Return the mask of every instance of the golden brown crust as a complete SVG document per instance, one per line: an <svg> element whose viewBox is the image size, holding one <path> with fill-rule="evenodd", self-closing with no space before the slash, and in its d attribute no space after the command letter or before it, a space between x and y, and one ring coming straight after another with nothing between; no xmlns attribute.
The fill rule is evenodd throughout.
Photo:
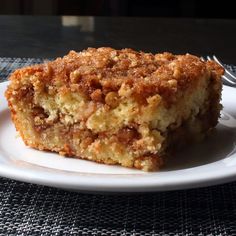
<svg viewBox="0 0 236 236"><path fill-rule="evenodd" d="M111 48L90 48L79 53L72 51L67 55L54 61L28 67L15 71L10 78L13 81L18 80L22 74L35 75L31 80L31 84L40 83L45 84L45 90L47 90L52 86L58 90L67 89L83 93L86 98L98 102L105 103L105 98L108 93L113 92L117 92L120 88L122 84L131 87L132 95L138 102L145 102L147 97L157 94L163 97L166 103L173 102L177 90L184 90L190 86L194 88L193 84L205 73L209 67L213 68L215 74L222 74L222 70L214 62L206 63L202 61L197 57L189 54L183 55L175 55L168 53L158 54L154 55L150 53L139 52L129 49L116 50Z"/></svg>

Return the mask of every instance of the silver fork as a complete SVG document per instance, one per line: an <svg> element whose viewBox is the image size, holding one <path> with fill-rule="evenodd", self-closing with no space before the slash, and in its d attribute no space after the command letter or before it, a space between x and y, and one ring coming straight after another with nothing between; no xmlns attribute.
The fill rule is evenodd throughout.
<svg viewBox="0 0 236 236"><path fill-rule="evenodd" d="M225 69L225 72L223 76L222 75L223 84L234 87L236 87L236 74L230 70L228 70L220 60L214 55L212 57L210 56L206 56L207 60L211 60L216 62L220 65ZM200 58L204 61L206 61L206 59L202 57Z"/></svg>

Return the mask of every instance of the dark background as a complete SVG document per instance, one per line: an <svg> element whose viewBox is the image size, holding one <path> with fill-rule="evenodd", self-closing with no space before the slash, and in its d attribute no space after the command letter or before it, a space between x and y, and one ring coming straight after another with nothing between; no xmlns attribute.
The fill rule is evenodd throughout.
<svg viewBox="0 0 236 236"><path fill-rule="evenodd" d="M216 54L224 63L231 64L236 64L236 11L232 1L226 0L222 1L196 0L0 0L0 57L22 57L45 58L53 58L64 55L70 50L80 51L88 47L99 47L106 46L113 47L117 49L124 48L131 48L154 53L167 51L177 54L184 54L187 52L199 56L203 56Z"/></svg>
<svg viewBox="0 0 236 236"><path fill-rule="evenodd" d="M236 13L235 9L232 5L232 1L226 0L222 1L196 0L0 0L0 14L35 15L77 15L110 16L140 16L173 17L211 18L236 18Z"/></svg>

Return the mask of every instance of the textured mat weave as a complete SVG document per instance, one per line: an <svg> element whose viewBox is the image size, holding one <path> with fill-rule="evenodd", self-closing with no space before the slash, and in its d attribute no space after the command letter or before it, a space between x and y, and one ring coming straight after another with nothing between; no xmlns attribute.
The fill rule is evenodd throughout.
<svg viewBox="0 0 236 236"><path fill-rule="evenodd" d="M236 235L236 182L213 187L190 190L132 195L94 195L74 193L56 189L0 178L0 235L109 235L128 235L132 236L167 235ZM9 73L18 67L34 63L40 63L43 59L34 59L0 58L0 75L1 81L5 80Z"/></svg>
<svg viewBox="0 0 236 236"><path fill-rule="evenodd" d="M0 58L0 82L4 80L6 80L10 73L16 69L25 66L29 66L27 65L42 63L43 61L43 59L33 58Z"/></svg>

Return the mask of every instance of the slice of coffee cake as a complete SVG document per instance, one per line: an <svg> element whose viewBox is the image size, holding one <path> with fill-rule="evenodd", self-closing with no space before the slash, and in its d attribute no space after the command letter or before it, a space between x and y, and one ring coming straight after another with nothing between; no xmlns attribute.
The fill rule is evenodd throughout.
<svg viewBox="0 0 236 236"><path fill-rule="evenodd" d="M108 164L119 164L126 167L132 167L148 171L157 169L162 165L165 154L174 146L193 140L201 138L216 125L221 107L220 102L222 85L221 78L224 69L212 61L204 62L194 55L174 55L167 53L153 55L149 53L137 52L130 49L116 50L109 48L90 48L79 53L72 51L67 55L54 61L28 67L16 70L10 77L11 82L5 94L8 101L14 123L26 145L41 150L47 150L57 152L62 155L70 156Z"/></svg>

